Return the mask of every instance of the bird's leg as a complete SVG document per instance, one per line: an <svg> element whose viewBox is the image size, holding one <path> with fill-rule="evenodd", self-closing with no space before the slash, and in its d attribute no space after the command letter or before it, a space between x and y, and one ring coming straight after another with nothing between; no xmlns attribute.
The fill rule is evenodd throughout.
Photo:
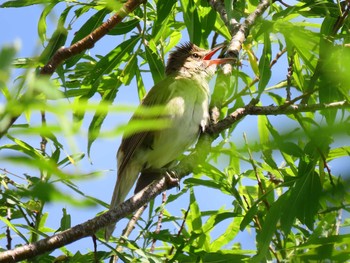
<svg viewBox="0 0 350 263"><path fill-rule="evenodd" d="M179 191L180 189L180 183L179 178L175 171L171 170L167 170L165 173L166 178L167 182L168 189L172 188L173 187L177 187Z"/></svg>
<svg viewBox="0 0 350 263"><path fill-rule="evenodd" d="M135 193L137 193L153 182L155 180L161 179L164 175L166 177L168 188L169 189L176 186L179 187L179 181L178 177L174 171L173 171L168 168L159 168L157 169L146 169L142 171L136 184L135 191Z"/></svg>

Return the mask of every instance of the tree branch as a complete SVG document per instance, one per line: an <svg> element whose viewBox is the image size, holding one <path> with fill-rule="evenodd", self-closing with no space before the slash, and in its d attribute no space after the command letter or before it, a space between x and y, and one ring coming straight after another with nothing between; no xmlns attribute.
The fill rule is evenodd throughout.
<svg viewBox="0 0 350 263"><path fill-rule="evenodd" d="M116 208L90 220L57 234L34 243L29 244L7 251L0 253L0 262L14 262L35 257L36 256L63 246L88 236L92 235L98 230L107 226L112 222L116 222L130 214L147 203L165 190L175 186L168 182L167 177L163 177L157 181L155 181L137 194L120 205ZM321 110L350 108L350 104L345 101L341 101L328 104L324 104L304 105L305 104L291 105L288 104L279 106L269 105L271 106L255 106L247 105L246 107L238 109L227 117L211 127L206 132L201 135L196 147L192 153L184 158L176 167L174 171L180 179L192 173L194 167L198 165L201 160L205 160L210 151L211 144L220 133L247 115L285 115L303 112L313 112Z"/></svg>
<svg viewBox="0 0 350 263"><path fill-rule="evenodd" d="M147 187L126 201L121 204L116 208L92 219L62 232L34 243L24 245L20 247L0 253L0 262L17 262L21 260L28 259L71 243L80 239L93 235L98 230L107 226L112 222L116 222L125 217L142 206L146 204L166 189L168 185L166 177L162 177L159 181L155 181Z"/></svg>
<svg viewBox="0 0 350 263"><path fill-rule="evenodd" d="M53 74L56 69L63 61L88 49L90 49L103 37L116 25L122 21L127 15L135 10L139 6L148 0L128 0L119 11L110 18L87 36L74 44L68 48L64 47L60 48L52 57L48 63L41 69L40 74L49 75Z"/></svg>
<svg viewBox="0 0 350 263"><path fill-rule="evenodd" d="M242 45L246 38L246 37L249 33L249 31L252 26L256 21L269 6L271 1L267 0L263 0L257 7L254 12L251 13L239 27L237 31L232 38L228 47L227 52L227 57L231 57L237 59L238 59L239 53L242 48Z"/></svg>
<svg viewBox="0 0 350 263"><path fill-rule="evenodd" d="M217 11L228 29L230 30L231 35L234 35L237 31L238 30L240 25L237 20L233 18L229 18L229 17L225 8L225 6L222 0L209 0L209 4L213 7L213 9Z"/></svg>
<svg viewBox="0 0 350 263"><path fill-rule="evenodd" d="M346 101L340 101L327 104L315 104L311 105L299 104L286 104L278 106L273 105L267 106L256 106L248 105L243 108L239 108L232 113L224 119L220 121L212 127L210 133L213 134L218 134L231 126L238 121L244 117L248 115L286 115L299 113L304 112L314 112L322 110L333 109L345 109L350 108L350 103Z"/></svg>

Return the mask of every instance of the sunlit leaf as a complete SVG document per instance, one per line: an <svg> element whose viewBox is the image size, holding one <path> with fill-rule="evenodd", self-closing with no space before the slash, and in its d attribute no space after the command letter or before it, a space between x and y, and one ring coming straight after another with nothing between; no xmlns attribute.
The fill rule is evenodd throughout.
<svg viewBox="0 0 350 263"><path fill-rule="evenodd" d="M257 255L253 257L251 262L261 262L263 258L267 256L269 246L273 236L276 231L277 227L277 224L281 216L281 210L287 206L288 206L287 199L285 195L283 195L274 203L273 203L268 212L266 216L261 230L257 235L257 241L258 253Z"/></svg>
<svg viewBox="0 0 350 263"><path fill-rule="evenodd" d="M218 251L231 242L236 236L239 232L240 229L239 228L240 222L242 221L242 217L234 217L231 222L227 227L226 231L215 240L211 243L211 247L212 251Z"/></svg>
<svg viewBox="0 0 350 263"><path fill-rule="evenodd" d="M99 133L104 120L107 115L107 111L102 113L97 110L89 126L88 141L88 145L87 152L88 150L88 155L90 155L91 146L98 136ZM100 105L104 107L105 107L111 104L114 100L116 96L118 89L121 84L119 81L114 88L106 92L102 98L101 102L100 100Z"/></svg>
<svg viewBox="0 0 350 263"><path fill-rule="evenodd" d="M67 211L64 207L62 210L63 214L61 220L60 227L60 231L63 231L70 228L71 226L71 215L67 213Z"/></svg>
<svg viewBox="0 0 350 263"><path fill-rule="evenodd" d="M132 37L119 45L105 56L97 62L93 70L92 74L86 77L83 82L92 86L88 93L85 97L90 97L94 95L104 75L108 74L116 67L127 60L131 55L132 51L136 44L139 40L139 37Z"/></svg>
<svg viewBox="0 0 350 263"><path fill-rule="evenodd" d="M43 4L50 3L53 1L51 0L11 0L6 2L1 5L0 6L1 8L8 7L21 7L33 5L38 4Z"/></svg>
<svg viewBox="0 0 350 263"><path fill-rule="evenodd" d="M40 62L45 65L53 55L54 55L56 51L64 45L68 36L68 30L64 27L65 21L72 7L72 6L68 7L67 7L61 15L58 22L56 30L53 33L47 45L41 54L39 58Z"/></svg>
<svg viewBox="0 0 350 263"><path fill-rule="evenodd" d="M264 45L263 52L261 58L259 62L259 82L258 87L259 95L263 92L267 85L270 80L271 76L270 61L271 63L271 46L270 35L267 31L264 34Z"/></svg>
<svg viewBox="0 0 350 263"><path fill-rule="evenodd" d="M183 13L183 18L186 25L189 36L191 42L197 45L200 45L202 37L201 36L202 32L199 30L201 27L198 11L195 4L193 0L182 0L180 1Z"/></svg>
<svg viewBox="0 0 350 263"><path fill-rule="evenodd" d="M40 16L38 24L38 36L43 44L46 39L46 28L47 30L46 19L47 17L50 13L57 3L57 1L46 6Z"/></svg>
<svg viewBox="0 0 350 263"><path fill-rule="evenodd" d="M152 75L155 84L156 83L157 83L164 78L164 74L165 70L164 69L164 65L158 54L147 46L146 47L146 51L147 61L149 65Z"/></svg>
<svg viewBox="0 0 350 263"><path fill-rule="evenodd" d="M11 63L13 62L15 54L16 54L18 50L18 46L15 42L15 45L11 46L5 46L0 49L0 91L6 99L10 99L11 95L7 87L6 88L6 84L9 80L11 73Z"/></svg>
<svg viewBox="0 0 350 263"><path fill-rule="evenodd" d="M133 19L125 22L121 22L119 23L108 32L109 35L122 35L132 31L140 22L140 20L138 19Z"/></svg>
<svg viewBox="0 0 350 263"><path fill-rule="evenodd" d="M192 189L191 188L190 195L190 211L188 215L188 220L187 220L189 227L189 231L192 231L201 232L202 227L201 212L197 203L196 198Z"/></svg>

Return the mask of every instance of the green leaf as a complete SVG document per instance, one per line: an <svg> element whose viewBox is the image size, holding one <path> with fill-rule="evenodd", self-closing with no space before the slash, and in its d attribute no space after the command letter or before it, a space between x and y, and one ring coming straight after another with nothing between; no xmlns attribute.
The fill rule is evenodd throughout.
<svg viewBox="0 0 350 263"><path fill-rule="evenodd" d="M52 10L57 3L57 1L46 6L40 16L38 24L38 36L43 44L46 39L46 27L47 29L46 22L46 18Z"/></svg>
<svg viewBox="0 0 350 263"><path fill-rule="evenodd" d="M48 44L41 54L39 58L39 61L44 65L46 64L59 48L60 48L64 45L67 38L68 32L64 27L60 27L55 30L55 31L50 39L49 43Z"/></svg>
<svg viewBox="0 0 350 263"><path fill-rule="evenodd" d="M332 40L325 37L332 35L334 26L338 23L338 17L326 16L322 24L321 29L320 48L319 53L320 59L318 64L319 68L319 99L321 104L326 104L344 99L345 98L340 98L340 94L339 90L342 85L340 76L348 73L349 68L344 68L344 64L348 63L346 57L347 56L343 56L343 52L338 52L344 48L335 45ZM325 117L328 124L333 124L336 118L337 110L325 110L321 112ZM346 93L348 97L348 92L346 92Z"/></svg>
<svg viewBox="0 0 350 263"><path fill-rule="evenodd" d="M165 71L163 62L160 58L158 54L148 46L145 47L146 53L147 61L149 65L154 83L157 83L164 78L164 73Z"/></svg>
<svg viewBox="0 0 350 263"><path fill-rule="evenodd" d="M290 22L282 21L277 20L274 24L274 30L284 35L287 45L288 50L293 50L294 47L297 54L303 61L306 67L312 72L314 72L316 65L317 61L315 56L314 51L319 42L319 35L314 32L310 30L306 30L304 27L296 25ZM303 87L304 89L307 87Z"/></svg>
<svg viewBox="0 0 350 263"><path fill-rule="evenodd" d="M4 217L0 216L0 220L4 222L5 224L6 225L15 232L18 236L22 238L22 239L25 243L29 243L28 239L19 231L15 225L10 222L12 221L10 221Z"/></svg>
<svg viewBox="0 0 350 263"><path fill-rule="evenodd" d="M77 163L85 157L85 154L83 153L75 153L77 154L69 155L65 158L56 164L59 166L60 166L64 167L69 165L70 164L76 165Z"/></svg>
<svg viewBox="0 0 350 263"><path fill-rule="evenodd" d="M72 6L70 6L65 9L62 13L59 19L56 30L55 30L50 39L47 46L46 47L41 54L39 58L40 62L45 65L55 53L55 52L65 44L68 34L68 30L64 27L65 21L70 10L71 10Z"/></svg>
<svg viewBox="0 0 350 263"><path fill-rule="evenodd" d="M174 0L169 0L165 1L157 1L157 23L161 24L171 13L171 11L173 7L176 3L178 1Z"/></svg>
<svg viewBox="0 0 350 263"><path fill-rule="evenodd" d="M292 156L297 157L301 157L303 156L303 152L297 144L290 142L279 142L278 145L281 151Z"/></svg>
<svg viewBox="0 0 350 263"><path fill-rule="evenodd" d="M198 204L195 197L193 189L191 187L190 192L190 208L187 219L186 221L189 228L189 232L193 232L192 231L199 233L202 232L202 227L201 212L199 208Z"/></svg>
<svg viewBox="0 0 350 263"><path fill-rule="evenodd" d="M251 262L262 262L267 255L269 247L271 241L273 236L277 229L277 224L281 216L281 212L285 207L289 206L288 201L285 195L282 195L277 201L272 204L269 210L262 225L261 232L258 233L256 238L258 251L257 255L252 258Z"/></svg>
<svg viewBox="0 0 350 263"><path fill-rule="evenodd" d="M11 93L6 86L6 84L9 80L11 75L11 65L16 54L18 50L18 46L15 42L15 44L11 46L3 46L0 51L0 91L4 96L7 100L10 100L12 95L11 94Z"/></svg>
<svg viewBox="0 0 350 263"><path fill-rule="evenodd" d="M125 22L121 22L119 23L108 32L108 35L123 35L127 33L132 31L140 22L140 20L138 19L133 19Z"/></svg>
<svg viewBox="0 0 350 263"><path fill-rule="evenodd" d="M71 218L70 214L67 214L67 212L66 208L63 208L62 210L63 214L60 222L60 231L63 231L70 228L71 226Z"/></svg>
<svg viewBox="0 0 350 263"><path fill-rule="evenodd" d="M254 217L255 217L258 212L258 207L259 203L257 202L255 202L249 209L246 214L245 214L243 219L240 224L240 230L243 231L246 227L246 226L252 222Z"/></svg>
<svg viewBox="0 0 350 263"><path fill-rule="evenodd" d="M320 206L320 199L322 191L322 187L319 175L316 172L312 171L311 172L298 181L292 191L291 197L295 200L296 205L298 206L297 213L297 218L310 229L313 229L313 225L315 220L315 216Z"/></svg>
<svg viewBox="0 0 350 263"><path fill-rule="evenodd" d="M222 20L220 16L216 16L214 27L216 33L217 32L223 36L226 40L230 40L231 39L231 35L228 29L225 25L225 24Z"/></svg>
<svg viewBox="0 0 350 263"><path fill-rule="evenodd" d="M199 17L197 7L194 2L194 0L180 0L181 5L183 14L183 18L186 25L189 36L191 42L199 46L201 42L202 36L201 38L202 31L199 29L203 28L201 26Z"/></svg>
<svg viewBox="0 0 350 263"><path fill-rule="evenodd" d="M103 76L109 73L123 62L129 59L135 46L139 40L141 36L135 36L137 37L132 37L119 45L105 56L99 61L98 61L93 69L92 74L86 77L82 82L87 86L91 86L88 94L83 97L89 98L94 95L98 88Z"/></svg>
<svg viewBox="0 0 350 263"><path fill-rule="evenodd" d="M66 203L77 206L88 206L95 205L95 203L88 199L81 199L79 200L75 198L72 198L72 196L59 190L53 183L49 183L41 181L37 181L30 189L21 191L21 196L26 197L33 199L38 199L46 203L47 202L61 202Z"/></svg>
<svg viewBox="0 0 350 263"><path fill-rule="evenodd" d="M138 68L137 62L138 63L136 54L133 54L127 63L123 70L120 74L119 79L122 81L125 86L128 86L134 77L136 73L136 69Z"/></svg>
<svg viewBox="0 0 350 263"><path fill-rule="evenodd" d="M259 82L258 86L259 98L262 93L270 80L271 76L271 70L270 66L271 60L271 48L270 33L265 31L264 36L264 46L260 61L259 62Z"/></svg>
<svg viewBox="0 0 350 263"><path fill-rule="evenodd" d="M220 190L222 188L220 184L221 183L216 182L212 180L206 180L195 178L189 178L184 181L185 185L186 184L197 186L204 186L215 189L219 189Z"/></svg>
<svg viewBox="0 0 350 263"><path fill-rule="evenodd" d="M105 118L106 118L108 111L103 111L101 112L97 109L89 126L88 133L88 147L87 145L88 156L90 156L90 152L92 143L95 141L98 136L100 132L101 127ZM116 86L105 93L101 100L99 104L102 107L108 107L108 105L111 105L115 98L118 90L121 84L120 80L119 82L115 83Z"/></svg>
<svg viewBox="0 0 350 263"><path fill-rule="evenodd" d="M13 1L8 1L0 5L1 8L10 7L21 7L33 5L38 4L45 4L50 3L53 1L51 0L11 0Z"/></svg>
<svg viewBox="0 0 350 263"><path fill-rule="evenodd" d="M269 122L267 116L263 115L259 115L258 118L258 127L260 142L261 145L267 145L269 141L269 131L267 125L268 127Z"/></svg>
<svg viewBox="0 0 350 263"><path fill-rule="evenodd" d="M0 147L0 149L11 149L16 151L21 152L35 159L43 159L43 156L40 151L36 149L29 144L19 139L15 138L10 135L7 135L7 137L11 140L17 144L13 145L4 145Z"/></svg>
<svg viewBox="0 0 350 263"><path fill-rule="evenodd" d="M239 227L241 223L242 219L242 217L235 217L231 222L226 229L227 230L215 240L211 243L210 251L219 251L225 246L231 242L236 236L239 232L240 228Z"/></svg>
<svg viewBox="0 0 350 263"><path fill-rule="evenodd" d="M210 6L208 1L206 0L202 0L199 2L197 2L198 16L199 14L200 23L202 32L201 33L201 43L200 45L204 47L208 47L208 39L209 35L213 32L213 30L216 20L216 11Z"/></svg>
<svg viewBox="0 0 350 263"><path fill-rule="evenodd" d="M72 45L82 39L88 35L98 27L100 26L107 14L111 12L107 9L102 9L88 19L75 34L71 44ZM84 55L84 52L82 52L69 59L65 62L66 68L69 68L76 64Z"/></svg>
<svg viewBox="0 0 350 263"><path fill-rule="evenodd" d="M301 163L298 168L298 178L295 184L295 186L288 190L285 194L288 201L288 206L286 206L282 214L281 221L281 227L283 231L287 234L290 230L296 218L297 218L310 229L313 229L313 224L315 220L315 216L317 212L320 205L319 202L320 196L321 198L322 187L320 179L318 175L315 171L315 162L311 161L310 162L300 161Z"/></svg>
<svg viewBox="0 0 350 263"><path fill-rule="evenodd" d="M327 161L331 161L331 160L343 157L350 156L350 146L342 146L344 147L340 147L332 149L331 149L327 157Z"/></svg>
<svg viewBox="0 0 350 263"><path fill-rule="evenodd" d="M137 86L138 96L140 102L143 98L144 98L146 94L146 90L144 84L139 67L136 67L135 71Z"/></svg>

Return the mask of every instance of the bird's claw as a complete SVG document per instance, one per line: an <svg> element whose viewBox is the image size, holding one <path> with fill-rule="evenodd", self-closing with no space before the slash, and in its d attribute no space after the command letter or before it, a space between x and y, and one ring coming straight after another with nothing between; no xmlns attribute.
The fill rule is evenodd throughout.
<svg viewBox="0 0 350 263"><path fill-rule="evenodd" d="M180 189L180 183L179 178L175 172L173 171L167 170L165 173L165 177L167 181L168 189L172 188L173 187L177 187L179 191Z"/></svg>

